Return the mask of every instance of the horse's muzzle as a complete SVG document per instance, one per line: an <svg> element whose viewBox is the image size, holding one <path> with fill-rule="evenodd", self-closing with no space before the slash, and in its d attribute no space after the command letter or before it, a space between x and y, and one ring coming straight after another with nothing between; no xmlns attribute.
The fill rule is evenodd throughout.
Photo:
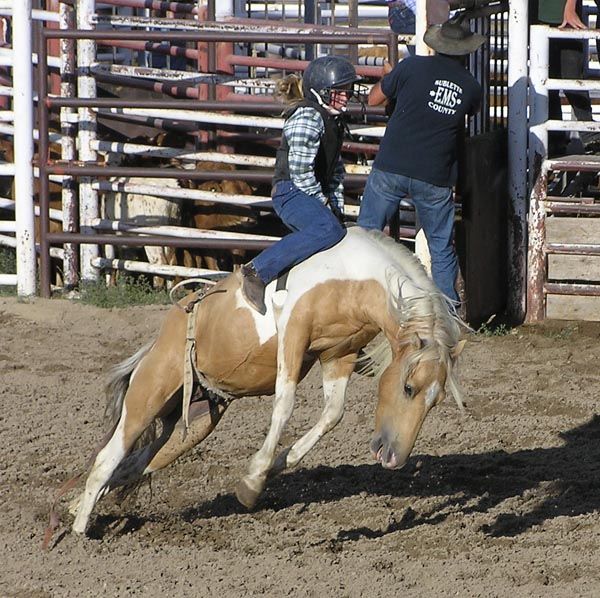
<svg viewBox="0 0 600 598"><path fill-rule="evenodd" d="M393 443L386 439L384 435L377 434L372 440L370 444L370 449L374 459L381 463L382 467L389 469L401 469L406 463L408 455L404 456L398 454L394 447Z"/></svg>

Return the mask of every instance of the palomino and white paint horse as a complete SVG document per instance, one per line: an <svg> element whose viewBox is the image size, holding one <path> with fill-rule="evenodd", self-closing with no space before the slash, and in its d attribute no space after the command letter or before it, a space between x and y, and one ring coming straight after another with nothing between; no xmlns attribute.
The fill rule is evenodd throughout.
<svg viewBox="0 0 600 598"><path fill-rule="evenodd" d="M84 534L97 500L112 489L130 483L169 464L206 437L214 429L232 398L275 393L271 424L262 448L252 457L247 474L236 486L238 501L252 509L270 476L298 463L317 441L341 420L346 390L359 353L380 331L384 333L383 350L372 352L381 372L371 451L384 468L399 468L406 463L427 412L444 398L446 383L461 407L462 403L451 369L464 344L459 340L460 323L414 256L406 249L380 233L352 227L340 243L291 269L285 290L277 290L275 282L266 287L267 315L262 316L250 308L241 295L239 274L233 274L213 287L197 305L193 329L188 323L184 308L195 296L188 296L168 312L157 340L115 368L112 379L114 427L108 441L98 453L81 496L70 505L75 516L73 531ZM322 364L324 407L318 421L307 433L277 456L276 449L284 428L293 411L297 385L317 360ZM187 334L195 344L195 364L204 388L197 389L188 412L181 413ZM162 423L160 436L138 449L133 446L157 419ZM183 425L189 415L189 428Z"/></svg>

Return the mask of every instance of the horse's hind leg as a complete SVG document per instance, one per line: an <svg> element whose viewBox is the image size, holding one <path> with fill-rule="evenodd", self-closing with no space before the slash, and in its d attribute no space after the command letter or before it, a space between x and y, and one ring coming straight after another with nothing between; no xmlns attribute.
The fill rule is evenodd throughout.
<svg viewBox="0 0 600 598"><path fill-rule="evenodd" d="M117 468L142 433L163 410L166 404L182 384L183 351L160 349L157 344L142 360L131 376L130 384L124 399L120 418L112 437L98 454L90 471L73 526L73 530L78 533L84 533L94 506Z"/></svg>
<svg viewBox="0 0 600 598"><path fill-rule="evenodd" d="M184 436L184 422L182 416L175 422L165 422L163 432L158 439L146 447L134 452L125 458L114 473L109 482L110 489L138 481L141 477L155 472L169 465L183 454L204 440L216 427L228 405L223 403L211 404L207 401L199 401L191 404L189 412L189 428Z"/></svg>
<svg viewBox="0 0 600 598"><path fill-rule="evenodd" d="M296 466L321 438L335 427L342 418L344 409L346 391L349 379L355 367L356 355L350 355L343 358L321 362L323 379L324 407L321 416L315 425L289 448L283 451L277 458L273 467L269 473L270 476L278 474L285 469Z"/></svg>
<svg viewBox="0 0 600 598"><path fill-rule="evenodd" d="M163 429L161 435L153 442L133 452L124 458L115 471L99 497L100 498L116 488L136 483L143 477L153 473L169 465L183 454L204 440L216 427L228 405L222 403L211 404L207 401L199 401L191 404L189 412L189 427L187 433L183 435L184 423L182 418L172 414L167 418L163 418ZM82 494L74 500L69 507L70 512L75 515L83 498Z"/></svg>

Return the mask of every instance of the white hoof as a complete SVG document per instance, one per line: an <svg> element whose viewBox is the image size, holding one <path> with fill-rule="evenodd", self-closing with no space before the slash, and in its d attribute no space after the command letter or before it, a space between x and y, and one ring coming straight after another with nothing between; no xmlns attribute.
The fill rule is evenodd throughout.
<svg viewBox="0 0 600 598"><path fill-rule="evenodd" d="M79 515L76 517L72 527L73 532L81 535L85 534L89 518L81 516Z"/></svg>

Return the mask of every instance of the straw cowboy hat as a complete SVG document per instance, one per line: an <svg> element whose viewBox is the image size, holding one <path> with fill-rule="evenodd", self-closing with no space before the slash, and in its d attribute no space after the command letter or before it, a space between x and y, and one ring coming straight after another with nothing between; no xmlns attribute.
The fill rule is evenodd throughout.
<svg viewBox="0 0 600 598"><path fill-rule="evenodd" d="M459 21L455 20L449 20L442 24L431 25L426 31L423 38L426 44L438 53L449 55L465 55L475 51L484 43L486 38L482 35L471 32L468 28L463 27Z"/></svg>

